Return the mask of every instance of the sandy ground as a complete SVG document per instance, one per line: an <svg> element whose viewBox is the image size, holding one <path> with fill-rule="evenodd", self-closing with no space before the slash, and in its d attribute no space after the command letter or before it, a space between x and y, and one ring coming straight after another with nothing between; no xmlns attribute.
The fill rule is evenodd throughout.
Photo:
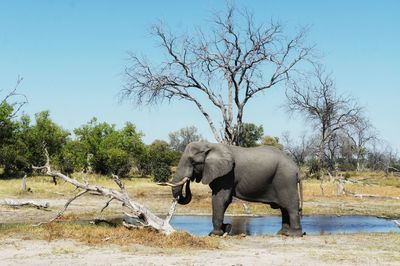
<svg viewBox="0 0 400 266"><path fill-rule="evenodd" d="M50 242L39 240L18 239L16 238L0 239L0 265L161 265L400 265L400 234L393 233L391 234L366 234L342 235L306 236L302 238L289 238L274 236L230 237L221 239L221 248L213 250L195 250L171 249L165 250L137 245L123 246L109 245L93 246L69 240L55 240ZM41 211L29 208L14 209L9 207L0 206L0 214L1 222L16 223L14 222L34 223L47 220L55 215L57 211L64 205L66 199L38 199L38 201L49 201L51 206L51 211ZM98 213L104 202L93 196L72 203L66 214L71 213L87 214L92 218L104 215ZM105 215L121 214L121 206L117 203L112 203ZM170 205L169 201L164 201L163 205L155 206L149 206L155 211L165 210ZM306 204L316 204L310 202Z"/></svg>
<svg viewBox="0 0 400 266"><path fill-rule="evenodd" d="M121 247L113 245L91 246L68 240L47 241L11 239L3 240L0 244L0 265L400 265L400 244L398 236L391 234L374 234L372 235L306 236L302 238L260 237L226 238L222 240L222 248L215 250L164 250L136 245Z"/></svg>

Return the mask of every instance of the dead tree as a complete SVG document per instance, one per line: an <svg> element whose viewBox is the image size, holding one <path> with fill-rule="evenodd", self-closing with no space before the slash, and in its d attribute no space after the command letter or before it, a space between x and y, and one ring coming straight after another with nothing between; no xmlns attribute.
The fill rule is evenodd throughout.
<svg viewBox="0 0 400 266"><path fill-rule="evenodd" d="M333 168L334 164L333 159L335 158L334 153L337 148L335 140L339 132L343 130L350 125L354 125L358 121L360 113L362 109L353 98L346 96L337 94L336 88L333 80L329 74L328 76L320 65L316 65L314 72L307 78L292 82L290 88L286 90L287 102L287 108L289 112L303 114L307 120L309 120L318 132L318 148L316 156L320 169L327 168Z"/></svg>
<svg viewBox="0 0 400 266"><path fill-rule="evenodd" d="M75 186L79 192L67 201L62 209L58 212L56 216L46 223L49 223L54 221L61 217L71 203L75 200L87 193L94 193L109 198L101 210L102 211L108 207L111 201L115 200L121 202L124 207L129 210L125 214L136 219L143 227L151 227L165 234L169 234L175 231L173 227L171 226L170 221L175 211L176 201L173 200L171 207L165 219L161 219L144 206L143 205L132 200L129 196L121 180L116 175L112 175L115 182L121 190L116 190L97 185L90 184L86 181L82 183L77 180L66 175L51 169L49 156L46 149L45 151L46 159L46 164L40 167L32 166L33 169L38 170L44 170L45 174L54 178L59 178ZM128 227L133 227L132 225L124 224ZM41 223L40 225L45 223Z"/></svg>
<svg viewBox="0 0 400 266"><path fill-rule="evenodd" d="M283 143L284 149L295 161L300 166L305 164L307 157L311 155L315 149L314 140L313 138L307 138L306 133L304 132L300 135L299 140L300 141L296 142L291 138L289 132L284 132L283 137Z"/></svg>
<svg viewBox="0 0 400 266"><path fill-rule="evenodd" d="M205 117L214 136L217 141L235 145L239 145L239 138L243 125L243 118L246 106L256 96L279 84L283 84L302 69L302 62L307 63L312 59L312 48L305 44L306 29L302 30L291 39L284 35L282 25L275 23L256 25L251 14L236 12L233 7L229 7L224 15L216 15L205 33L200 29L193 34L180 37L170 32L162 25L157 25L152 28L152 33L159 42L161 48L166 55L165 61L152 64L147 60L134 54L130 55L131 64L126 69L127 82L125 87L122 91L122 95L133 99L137 105L144 105L158 104L164 101L184 100L193 104L201 113ZM222 121L220 126L216 125L216 121ZM218 115L213 117L214 109Z"/></svg>
<svg viewBox="0 0 400 266"><path fill-rule="evenodd" d="M351 141L351 146L355 154L356 160L356 170L359 171L363 169L364 167L365 156L367 155L367 149L366 145L371 142L377 139L377 133L375 129L367 118L363 116L359 116L361 117L355 123L345 130L346 135Z"/></svg>

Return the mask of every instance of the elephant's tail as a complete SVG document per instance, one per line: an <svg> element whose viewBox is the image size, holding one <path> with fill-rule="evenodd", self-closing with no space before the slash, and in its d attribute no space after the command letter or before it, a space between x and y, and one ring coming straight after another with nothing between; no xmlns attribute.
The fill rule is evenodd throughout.
<svg viewBox="0 0 400 266"><path fill-rule="evenodd" d="M302 180L298 172L297 175L298 188L299 204L299 213L300 217L304 216L302 215L303 205L303 187Z"/></svg>

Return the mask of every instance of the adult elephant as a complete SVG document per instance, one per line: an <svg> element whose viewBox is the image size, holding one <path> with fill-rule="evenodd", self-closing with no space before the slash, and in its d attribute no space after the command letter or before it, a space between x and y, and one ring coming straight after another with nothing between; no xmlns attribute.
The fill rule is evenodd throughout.
<svg viewBox="0 0 400 266"><path fill-rule="evenodd" d="M299 178L299 170L296 164L283 152L271 146L265 146L250 148L245 148L221 144L214 144L206 142L193 142L188 144L179 162L175 176L172 181L172 194L177 199L179 204L188 204L191 200L190 182L194 181L209 185L212 191L212 217L213 229L209 235L222 235L231 230L231 225L223 223L224 214L233 197L252 202L259 202L270 204L272 208L279 208L282 213L282 227L277 234L292 236L303 236L300 220L302 201L302 187ZM182 192L184 185L186 185L184 197Z"/></svg>

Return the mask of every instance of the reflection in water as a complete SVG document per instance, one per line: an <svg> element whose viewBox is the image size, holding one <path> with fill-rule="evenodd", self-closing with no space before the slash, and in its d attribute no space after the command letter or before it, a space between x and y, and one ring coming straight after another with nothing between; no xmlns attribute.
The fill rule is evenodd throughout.
<svg viewBox="0 0 400 266"><path fill-rule="evenodd" d="M400 232L400 228L396 226L393 221L369 216L305 216L302 220L303 231L313 235L346 233L369 232ZM237 217L226 217L224 223L232 223L231 235L243 234L250 235L275 234L281 227L281 217L277 216L267 216L255 217L239 216ZM174 227L181 230L184 230L196 235L206 235L212 230L211 216L174 216L171 222Z"/></svg>

